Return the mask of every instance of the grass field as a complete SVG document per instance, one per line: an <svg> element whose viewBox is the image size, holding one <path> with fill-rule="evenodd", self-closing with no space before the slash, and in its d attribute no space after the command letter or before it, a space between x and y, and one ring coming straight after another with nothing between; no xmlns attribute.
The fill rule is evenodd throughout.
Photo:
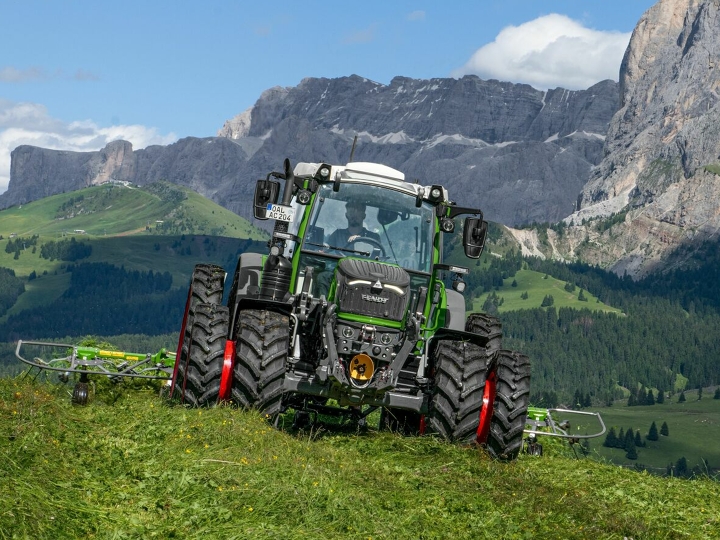
<svg viewBox="0 0 720 540"><path fill-rule="evenodd" d="M588 460L572 459L562 445L548 444L545 457L522 455L513 463L495 463L477 448L465 448L427 437L405 438L386 432L329 431L323 428L295 434L273 430L258 414L223 406L199 411L166 404L152 388L99 385L87 407L72 407L67 387L0 378L0 538L66 539L75 538L372 539L651 539L715 539L720 528L720 483L706 479L662 478Z"/></svg>
<svg viewBox="0 0 720 540"><path fill-rule="evenodd" d="M578 309L585 309L622 314L620 310L598 301L597 297L588 291L582 291L587 301L580 301L578 297L581 289L576 288L574 292L568 292L565 288L566 282L558 280L552 277L532 270L522 269L517 272L515 276L505 280L502 288L495 293L504 299L503 303L498 308L499 312L536 308L540 307L542 302L546 295L551 295L554 300L553 304L556 309L567 307ZM482 295L473 302L473 311L482 311L482 307L490 292ZM522 298L523 293L527 293L527 299ZM516 286L512 286L513 281L516 281Z"/></svg>
<svg viewBox="0 0 720 540"><path fill-rule="evenodd" d="M658 431L664 421L668 424L669 437L660 436L658 442L647 441L647 447L638 449L638 460L627 460L624 451L602 447L603 437L592 444L592 449L600 458L609 460L618 464L631 466L639 463L660 470L682 457L686 458L690 467L701 464L703 459L707 460L711 468L720 470L720 400L713 399L714 388L706 389L701 400L697 401L697 390L689 390L685 392L687 402L677 404L678 394L668 399L661 405L627 407L624 403L609 407L592 409L600 412L609 429L613 425L618 433L620 428L639 430L644 438L654 420Z"/></svg>

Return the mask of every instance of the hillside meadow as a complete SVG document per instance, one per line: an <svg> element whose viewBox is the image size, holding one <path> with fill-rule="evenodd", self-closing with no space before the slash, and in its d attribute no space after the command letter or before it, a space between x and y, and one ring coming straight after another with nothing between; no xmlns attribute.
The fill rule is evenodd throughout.
<svg viewBox="0 0 720 540"><path fill-rule="evenodd" d="M620 427L626 431L630 428L640 431L646 446L637 449L638 456L637 460L627 459L623 450L602 447L603 438L596 439L592 446L593 453L599 457L624 466L646 466L659 473L664 474L668 465L674 465L678 459L685 457L689 467L704 467L703 460L707 462L709 468L716 471L720 469L720 425L720 399L713 399L714 388L706 388L701 399L697 400L698 390L685 390L686 401L678 403L679 393L665 399L665 403L648 406L626 406L626 402L617 403L611 407L592 408L601 414L608 428L613 427L619 433ZM658 441L646 441L644 440L653 421L659 431L663 422L667 423L669 430L669 436L660 436Z"/></svg>
<svg viewBox="0 0 720 540"><path fill-rule="evenodd" d="M712 539L720 528L720 483L706 479L662 478L572 456L564 444L548 442L544 457L522 455L513 463L492 462L479 448L462 447L428 437L404 438L394 433L318 427L302 433L276 430L257 414L226 406L197 410L174 405L158 397L158 388L124 383L116 387L99 380L88 407L71 406L68 386L6 378L0 380L0 528L0 538L220 538L477 539L585 539Z"/></svg>

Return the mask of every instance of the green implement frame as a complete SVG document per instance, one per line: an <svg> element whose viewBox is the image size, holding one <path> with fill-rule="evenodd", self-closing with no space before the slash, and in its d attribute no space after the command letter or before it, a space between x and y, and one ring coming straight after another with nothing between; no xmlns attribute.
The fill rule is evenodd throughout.
<svg viewBox="0 0 720 540"><path fill-rule="evenodd" d="M107 376L111 381L116 382L126 377L144 379L171 380L176 354L163 349L154 354L114 351L93 347L79 346L61 343L19 340L15 352L16 357L26 364L41 371L46 370L58 372L59 379L63 382L68 382L71 373L81 374L73 393L73 402L84 405L87 401L87 384L89 375Z"/></svg>
<svg viewBox="0 0 720 540"><path fill-rule="evenodd" d="M525 452L534 455L542 455L542 444L537 442L537 435L556 437L566 439L573 446L582 440L600 437L606 432L606 427L599 413L555 408L547 409L529 406L524 433L527 435L524 447ZM580 416L587 420L593 418L597 421L597 427L599 431L588 433L571 433L570 421L567 416Z"/></svg>

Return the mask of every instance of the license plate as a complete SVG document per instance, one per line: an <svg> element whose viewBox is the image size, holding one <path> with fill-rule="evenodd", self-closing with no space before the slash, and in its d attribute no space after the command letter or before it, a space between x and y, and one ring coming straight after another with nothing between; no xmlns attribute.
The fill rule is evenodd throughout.
<svg viewBox="0 0 720 540"><path fill-rule="evenodd" d="M295 209L290 206L285 206L276 204L268 203L266 213L266 218L289 222L293 221L295 213Z"/></svg>

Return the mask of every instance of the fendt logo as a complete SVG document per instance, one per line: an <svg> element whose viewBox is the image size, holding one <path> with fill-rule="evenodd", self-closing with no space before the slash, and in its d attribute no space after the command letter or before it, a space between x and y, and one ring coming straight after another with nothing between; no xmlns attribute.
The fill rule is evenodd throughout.
<svg viewBox="0 0 720 540"><path fill-rule="evenodd" d="M390 299L378 296L366 294L361 294L361 298L366 301L380 303L384 304Z"/></svg>

